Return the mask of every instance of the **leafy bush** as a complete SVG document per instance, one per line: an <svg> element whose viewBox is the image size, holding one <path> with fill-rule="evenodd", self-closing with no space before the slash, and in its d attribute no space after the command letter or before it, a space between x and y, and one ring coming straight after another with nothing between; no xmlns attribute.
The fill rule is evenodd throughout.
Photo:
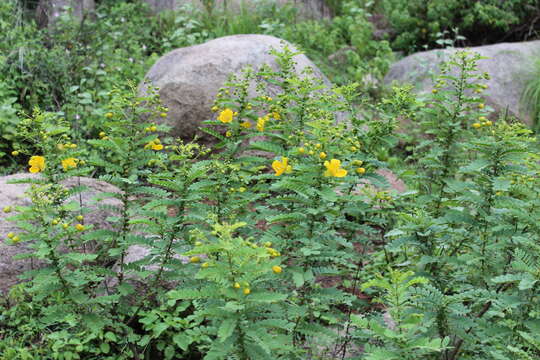
<svg viewBox="0 0 540 360"><path fill-rule="evenodd" d="M467 38L467 45L478 45L504 41L519 41L534 37L538 34L539 25L536 19L539 14L538 0L517 0L500 2L495 0L477 1L468 1L456 0L444 1L440 0L426 1L381 0L375 4L375 8L386 16L394 34L392 41L392 47L409 53L420 50L423 46L434 47L441 36L451 35L454 31Z"/></svg>
<svg viewBox="0 0 540 360"><path fill-rule="evenodd" d="M407 89L399 89L373 109L374 116L361 116L353 106L358 84L327 90L307 72L300 76L294 74L291 50L276 54L280 70L247 68L221 88L215 103L216 119L207 121L205 131L214 135L219 143L211 150L197 144L161 140L157 134L167 130L154 122L168 113L154 93L143 99L124 87L111 90L99 134L87 141L93 151L76 146L69 122L57 114L36 111L19 125L17 133L32 146L19 150L29 160L30 171L40 173L29 193L34 204L14 210L22 232L9 235L8 242L22 241L34 251L28 256L47 265L26 275L27 282L14 286L0 308L0 350L6 359L130 359L137 358L272 359L341 358L368 359L530 359L540 356L534 334L538 331L539 235L538 156L529 130L501 119L495 124L489 121L480 95L485 75L476 73L476 56L461 52L444 67L428 107L418 103ZM425 132L409 161L411 165L404 173L411 190L400 195L384 188L389 184L375 171L386 166L380 155L398 143L393 133L397 119L413 116ZM101 195L116 199L118 205L103 207L114 214L103 227L84 223L91 204L66 201L84 188L64 189L61 179L97 173L120 191ZM269 83L281 89L272 99L265 91ZM140 259L126 261L136 248L145 250ZM247 88L259 89L249 98Z"/></svg>

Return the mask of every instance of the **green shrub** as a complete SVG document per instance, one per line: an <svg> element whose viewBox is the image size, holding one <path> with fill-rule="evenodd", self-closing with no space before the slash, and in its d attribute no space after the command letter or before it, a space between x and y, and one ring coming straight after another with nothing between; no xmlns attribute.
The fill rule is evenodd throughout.
<svg viewBox="0 0 540 360"><path fill-rule="evenodd" d="M87 141L92 150L75 146L69 122L57 114L37 111L18 125L18 135L33 146L19 150L29 160L30 170L41 174L29 191L33 205L14 211L21 231L6 242L22 241L34 251L29 256L47 266L24 275L28 281L14 287L0 306L0 350L7 359L127 359L138 358L271 359L342 358L361 347L353 359L423 359L534 358L539 355L534 335L538 330L539 236L538 156L529 130L501 119L495 124L487 120L481 96L485 74L476 74L476 57L460 51L446 66L459 69L458 77L443 71L428 107L416 102L407 89L395 89L394 95L375 106L373 118L359 115L352 104L359 85L354 84L328 91L307 72L300 78L293 70L293 52L275 53L281 70L247 68L220 89L215 103L216 119L206 121L205 131L214 135L219 143L211 150L197 144L160 140L157 134L167 129L153 122L168 112L151 91L149 98L140 98L124 87L111 90L99 135ZM384 189L388 182L375 171L386 166L379 157L398 141L393 134L397 119L413 115L426 134L416 147L405 174L411 190L400 195ZM120 191L101 195L119 200L118 205L103 207L113 213L102 228L84 223L91 204L66 201L85 189L65 189L60 183L63 178L101 173L101 179L117 186ZM124 262L134 246L146 248L146 255L130 263ZM269 83L281 89L272 99L264 90ZM345 123L335 124L344 110L348 112ZM259 89L254 97L247 97L249 87Z"/></svg>
<svg viewBox="0 0 540 360"><path fill-rule="evenodd" d="M437 0L433 1L424 1L382 0L375 4L375 8L386 16L393 32L392 41L392 47L408 53L421 50L423 46L436 47L437 43L441 36L447 36L455 31L467 39L467 45L481 45L488 43L500 42L502 38L507 41L519 41L527 39L534 35L538 30L538 25L535 19L538 14L538 0L517 0L500 2L495 0L477 1L452 0L448 1Z"/></svg>

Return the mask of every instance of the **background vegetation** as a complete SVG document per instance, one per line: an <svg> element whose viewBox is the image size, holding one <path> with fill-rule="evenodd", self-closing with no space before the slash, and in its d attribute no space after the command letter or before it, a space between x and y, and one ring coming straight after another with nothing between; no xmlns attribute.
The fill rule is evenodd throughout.
<svg viewBox="0 0 540 360"><path fill-rule="evenodd" d="M510 31L516 41L533 35L535 2L430 2L428 6L410 1L334 2L335 19L300 20L292 7L280 9L268 4L257 12L198 11L190 8L154 15L141 2L101 1L95 15L76 22L67 15L53 27L40 30L32 20L28 4L11 0L0 3L0 158L5 174L22 169L40 174L29 191L32 206L3 209L22 230L8 235L7 244L25 243L33 252L27 256L48 266L27 274L28 281L13 287L8 297L0 301L0 355L6 359L407 359L446 360L468 359L527 360L540 358L540 298L540 196L538 143L533 132L509 117L491 121L482 96L489 75L476 72L477 54L460 51L442 67L457 71L440 73L431 96L421 103L408 87L384 89L379 82L398 51L410 52L419 48L445 45L458 34L466 34L466 43L493 41L489 36L472 37L474 27L491 32ZM223 86L215 101L216 117L205 122L204 130L215 137L216 145L211 149L185 139L159 138L167 129L155 120L168 114L155 93L141 99L135 89L152 63L167 51L235 33L265 33L288 39L308 54L339 87L325 90L308 72L300 76L292 71L292 50L275 53L279 70L246 68ZM116 206L71 201L83 188L64 189L60 181L73 176L93 176L116 186L120 192L105 194ZM390 168L406 182L407 191L397 193L379 171ZM107 227L87 224L86 216L98 206L110 213ZM397 130L402 119L413 122L421 135L404 138ZM129 264L124 261L134 246L147 249L146 255ZM269 82L282 90L273 99L264 90ZM383 27L373 18L384 14L387 35L375 34ZM337 113L348 113L347 123L335 124ZM257 95L247 97L247 89L257 84ZM536 99L535 84L525 98Z"/></svg>

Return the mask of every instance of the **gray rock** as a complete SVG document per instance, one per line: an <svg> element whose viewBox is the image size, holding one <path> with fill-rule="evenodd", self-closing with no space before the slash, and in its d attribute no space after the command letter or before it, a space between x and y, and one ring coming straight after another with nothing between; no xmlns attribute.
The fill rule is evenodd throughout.
<svg viewBox="0 0 540 360"><path fill-rule="evenodd" d="M30 184L11 184L8 182L30 178L34 178L37 176L27 173L18 174L0 177L0 294L4 293L13 285L19 282L18 276L25 271L40 266L29 259L19 260L12 259L14 255L28 253L30 250L25 242L21 242L15 245L9 244L5 240L9 232L17 233L21 231L14 222L6 220L16 212L5 213L1 210L8 206L14 208L20 206L27 206L31 205L31 200L24 194L29 188ZM85 215L85 224L92 224L98 227L104 227L107 223L106 218L112 215L111 211L99 210L93 202L94 197L101 193L110 192L119 192L117 188L107 183L89 178L74 178L66 179L63 183L68 189L77 186L84 186L88 189L69 201L81 201L83 205L90 207L93 211ZM105 199L99 203L105 205L120 206L120 201L113 199Z"/></svg>
<svg viewBox="0 0 540 360"><path fill-rule="evenodd" d="M161 57L147 73L146 78L154 86L159 88L159 93L162 101L169 109L169 116L161 121L172 127L171 135L187 139L193 138L202 122L215 116L210 110L219 90L228 79L230 74L239 73L241 69L249 65L256 69L265 64L278 68L273 55L268 52L272 49L282 49L285 42L275 37L264 35L235 35L216 39L200 45L177 49ZM304 55L297 55L294 59L296 63L295 69L298 73L307 68L312 68L315 76L323 80L329 85L328 81L316 66ZM267 93L271 96L275 95L275 89L269 88ZM148 92L144 83L141 87L141 94ZM256 96L253 92L249 96Z"/></svg>
<svg viewBox="0 0 540 360"><path fill-rule="evenodd" d="M64 14L67 8L71 8L73 16L81 20L85 14L91 12L95 11L95 0L40 0L40 1L36 9L36 19L38 24L42 27L52 26L60 16Z"/></svg>
<svg viewBox="0 0 540 360"><path fill-rule="evenodd" d="M470 51L476 52L487 59L478 60L478 71L490 73L491 79L485 83L490 87L482 95L486 98L486 102L498 112L504 112L508 108L510 114L520 118L525 124L532 125L531 115L521 105L521 97L527 82L533 75L534 63L540 55L540 40L517 43L506 43L470 48ZM432 90L432 73L436 73L439 65L458 49L449 49L445 50L433 50L414 54L406 57L393 65L384 80L387 85L393 82L415 84L417 93L426 93Z"/></svg>
<svg viewBox="0 0 540 360"><path fill-rule="evenodd" d="M216 0L213 9L226 9L230 11L239 11L242 7L249 11L261 6L266 6L275 4L281 6L288 4L294 5L298 10L298 16L302 18L310 18L315 19L328 18L332 16L332 10L326 5L325 0ZM198 9L205 10L204 1L200 0L144 0L154 12L160 12L166 10L177 10L183 6L188 4L193 6Z"/></svg>

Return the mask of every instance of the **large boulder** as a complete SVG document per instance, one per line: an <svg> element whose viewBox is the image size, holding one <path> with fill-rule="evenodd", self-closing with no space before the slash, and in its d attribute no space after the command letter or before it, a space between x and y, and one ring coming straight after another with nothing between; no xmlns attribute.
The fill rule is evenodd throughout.
<svg viewBox="0 0 540 360"><path fill-rule="evenodd" d="M15 245L9 244L5 240L10 232L16 233L20 232L15 223L7 220L14 213L5 213L1 210L8 206L14 208L18 206L28 206L32 203L25 193L31 185L23 183L12 184L9 182L36 177L36 175L25 173L0 177L0 294L4 293L13 285L19 282L18 276L27 270L34 268L37 265L29 259L19 260L12 259L15 255L28 253L30 250L25 242L21 242ZM113 215L110 211L106 211L98 208L93 199L100 194L104 193L119 192L117 188L107 183L93 179L81 177L82 178L70 178L62 183L68 188L72 188L78 186L83 186L87 188L84 192L69 201L76 200L77 202L81 201L83 205L94 210L85 215L85 224L92 224L97 227L103 227L107 225L107 217ZM106 199L100 202L101 205L117 206L121 205L120 200L110 199Z"/></svg>
<svg viewBox="0 0 540 360"><path fill-rule="evenodd" d="M298 15L303 18L314 18L312 19L328 18L332 16L332 9L326 4L325 0L216 0L213 9L226 9L233 12L237 12L243 7L249 11L261 6L274 5L283 6L288 4L293 5L298 9ZM187 4L193 5L196 8L204 10L204 1L200 0L144 0L154 12L160 12L166 10L176 10Z"/></svg>
<svg viewBox="0 0 540 360"><path fill-rule="evenodd" d="M169 116L161 121L172 127L171 135L190 140L195 134L199 134L198 129L202 121L212 118L211 108L219 89L224 85L230 74L239 73L241 69L249 65L256 69L265 64L277 69L277 64L273 55L269 53L271 49L282 49L286 42L275 37L264 35L235 35L216 39L200 45L177 49L165 55L156 62L146 75L146 79L154 86L159 88L159 93L162 101L169 109ZM322 79L329 84L323 74L304 54L294 57L297 74L309 67L313 69L315 76ZM273 96L277 90L269 87L268 94ZM146 93L146 86L144 83L141 88L141 93Z"/></svg>
<svg viewBox="0 0 540 360"><path fill-rule="evenodd" d="M36 19L38 24L42 27L50 26L54 24L59 17L65 13L70 8L73 16L81 20L85 14L95 11L95 0L40 0L36 10Z"/></svg>
<svg viewBox="0 0 540 360"><path fill-rule="evenodd" d="M510 114L519 118L528 125L532 124L532 120L528 111L521 106L521 97L527 82L534 76L535 62L540 55L540 40L517 43L506 43L470 48L469 50L478 53L487 59L478 60L478 71L487 72L492 77L486 84L490 87L483 95L487 101L497 112L509 110ZM399 83L410 83L415 85L417 93L428 93L433 89L432 78L432 72L437 72L440 64L449 58L451 54L460 49L448 49L446 50L433 50L414 54L406 57L393 65L384 80L387 85L395 81Z"/></svg>

